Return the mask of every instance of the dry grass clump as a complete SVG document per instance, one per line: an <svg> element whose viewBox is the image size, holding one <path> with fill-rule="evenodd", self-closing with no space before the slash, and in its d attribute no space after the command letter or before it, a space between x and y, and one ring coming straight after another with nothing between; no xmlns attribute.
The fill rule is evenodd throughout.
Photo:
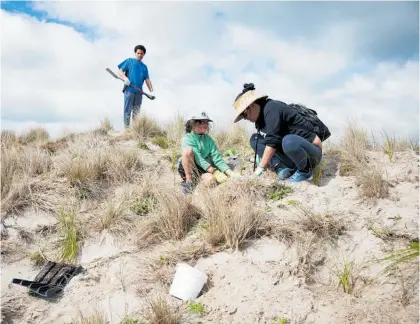
<svg viewBox="0 0 420 324"><path fill-rule="evenodd" d="M79 310L79 315L76 319L72 320L71 324L107 324L109 323L107 318L104 312L98 310L88 315L84 314L80 311Z"/></svg>
<svg viewBox="0 0 420 324"><path fill-rule="evenodd" d="M369 198L387 198L389 195L389 183L383 179L381 170L378 169L372 166L368 166L359 170L356 176L356 184L359 188L361 196Z"/></svg>
<svg viewBox="0 0 420 324"><path fill-rule="evenodd" d="M114 234L126 234L132 226L133 220L129 213L129 197L127 191L124 190L121 194L116 194L108 199L103 203L104 207L98 220L98 230L100 231L107 230Z"/></svg>
<svg viewBox="0 0 420 324"><path fill-rule="evenodd" d="M131 127L131 131L134 139L142 141L148 138L151 138L157 136L166 136L166 132L160 127L156 121L146 116L142 115L136 118L135 118Z"/></svg>
<svg viewBox="0 0 420 324"><path fill-rule="evenodd" d="M109 184L114 183L133 182L136 178L136 173L143 169L143 164L140 160L135 150L130 151L123 148L118 148L110 146L107 142L102 140L98 135L92 134L88 134L83 137L77 137L70 142L68 150L56 158L55 163L59 175L64 176L71 187L77 188L79 198L88 198L98 196Z"/></svg>
<svg viewBox="0 0 420 324"><path fill-rule="evenodd" d="M169 124L166 128L167 132L167 137L170 147L180 148L181 146L182 137L184 136L185 132L185 122L184 117L179 114L177 114L173 122Z"/></svg>
<svg viewBox="0 0 420 324"><path fill-rule="evenodd" d="M147 323L152 324L180 324L182 316L178 308L172 307L171 306L164 297L157 294L147 300L148 308L145 313L145 317L147 321Z"/></svg>
<svg viewBox="0 0 420 324"><path fill-rule="evenodd" d="M368 162L368 158L367 151L371 146L368 137L367 132L353 123L349 123L349 124L345 130L339 150L341 158L340 161L339 175L342 176L354 175L358 169L359 169Z"/></svg>
<svg viewBox="0 0 420 324"><path fill-rule="evenodd" d="M144 263L147 267L145 271L145 280L149 283L154 283L158 282L164 286L169 286L172 282L176 264L182 262L194 266L201 257L206 257L220 250L202 242L196 243L183 242L180 246L173 246L157 254L150 256L144 260Z"/></svg>
<svg viewBox="0 0 420 324"><path fill-rule="evenodd" d="M157 201L157 207L155 211L143 221L139 225L137 238L140 246L144 246L150 244L167 240L179 240L183 239L201 216L201 211L191 203L190 199L181 194L181 193L164 188L159 188L159 190L154 190L153 195Z"/></svg>
<svg viewBox="0 0 420 324"><path fill-rule="evenodd" d="M56 181L50 177L41 177L33 179L28 177L23 177L18 179L20 181L15 180L7 193L2 199L1 211L2 217L12 213L18 213L26 208L32 208L37 211L54 212L57 210L57 206L63 201L63 197L67 198L71 196L71 191L64 187L62 183Z"/></svg>
<svg viewBox="0 0 420 324"><path fill-rule="evenodd" d="M214 246L221 245L227 248L232 248L237 250L244 244L246 240L255 237L266 234L269 226L265 215L262 209L258 207L256 198L249 195L247 188L236 182L233 197L229 194L233 192L220 189L205 193L202 201L204 214L203 213L204 222L203 229L206 231L204 235L207 242Z"/></svg>
<svg viewBox="0 0 420 324"><path fill-rule="evenodd" d="M11 191L14 186L19 186L20 179L34 177L46 173L50 170L52 163L50 155L42 150L35 148L29 148L22 150L16 147L10 147L8 148L2 147L1 154L1 196L3 200Z"/></svg>
<svg viewBox="0 0 420 324"><path fill-rule="evenodd" d="M313 212L310 208L305 206L300 203L293 203L292 206L296 211L299 218L297 222L301 230L305 232L309 232L313 233L320 239L334 239L343 234L346 229L346 224L343 218L332 214L327 212L325 213L319 213Z"/></svg>
<svg viewBox="0 0 420 324"><path fill-rule="evenodd" d="M39 127L37 127L29 130L25 133L18 137L18 140L20 144L27 145L33 143L44 142L48 140L49 139L49 135L47 131L43 128Z"/></svg>
<svg viewBox="0 0 420 324"><path fill-rule="evenodd" d="M1 133L0 137L1 141L1 145L7 147L16 145L18 142L18 138L15 133L15 132L8 130L2 130Z"/></svg>
<svg viewBox="0 0 420 324"><path fill-rule="evenodd" d="M246 132L245 128L238 125L234 125L230 131L215 131L212 135L219 149L222 153L226 150L233 148L239 151L244 153L248 153L252 151L249 144L249 137Z"/></svg>

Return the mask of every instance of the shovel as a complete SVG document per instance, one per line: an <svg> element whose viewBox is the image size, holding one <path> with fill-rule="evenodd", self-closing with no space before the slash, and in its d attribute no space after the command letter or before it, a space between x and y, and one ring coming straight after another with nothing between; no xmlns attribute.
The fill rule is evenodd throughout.
<svg viewBox="0 0 420 324"><path fill-rule="evenodd" d="M155 96L152 96L144 92L140 89L131 84L128 86L130 86L144 95L151 100L154 100L155 98ZM114 78L118 79L124 82L124 79L123 79L116 74L108 68L106 68L106 71L111 74Z"/></svg>

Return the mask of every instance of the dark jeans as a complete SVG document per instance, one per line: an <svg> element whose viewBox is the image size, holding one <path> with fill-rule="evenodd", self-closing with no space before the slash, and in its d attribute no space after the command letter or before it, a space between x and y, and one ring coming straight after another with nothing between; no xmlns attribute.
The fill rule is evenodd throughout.
<svg viewBox="0 0 420 324"><path fill-rule="evenodd" d="M124 126L127 127L130 125L131 117L132 113L133 115L133 120L140 112L140 110L142 102L142 94L140 93L136 93L129 91L125 90L127 91L124 91L124 116L123 118L124 122Z"/></svg>
<svg viewBox="0 0 420 324"><path fill-rule="evenodd" d="M283 137L282 144L283 153L278 149L270 162L270 166L275 169L287 167L293 169L307 172L314 168L321 161L322 155L322 150L302 137L294 134L290 134ZM250 144L254 151L261 157L263 156L265 145L265 141L263 135L253 134L250 139ZM256 141L258 135L258 147L256 147Z"/></svg>

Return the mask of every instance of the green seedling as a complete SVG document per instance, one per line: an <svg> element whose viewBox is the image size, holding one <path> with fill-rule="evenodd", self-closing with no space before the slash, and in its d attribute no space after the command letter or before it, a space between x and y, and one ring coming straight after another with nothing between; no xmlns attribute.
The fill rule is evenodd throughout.
<svg viewBox="0 0 420 324"><path fill-rule="evenodd" d="M339 280L339 285L343 286L343 291L348 294L351 294L353 290L353 286L354 286L352 274L352 269L354 265L354 261L352 261L345 264L344 263L344 268L342 272L338 274Z"/></svg>
<svg viewBox="0 0 420 324"><path fill-rule="evenodd" d="M385 262L390 262L390 264L385 268L385 272L403 263L411 262L418 258L419 256L419 243L418 241L416 242L411 242L407 248L395 251L390 253L383 258L377 261L378 263Z"/></svg>
<svg viewBox="0 0 420 324"><path fill-rule="evenodd" d="M74 262L76 258L78 253L77 234L75 223L75 219L76 213L74 209L67 211L61 210L59 213L59 220L63 237L61 249L61 254L62 260L70 263Z"/></svg>
<svg viewBox="0 0 420 324"><path fill-rule="evenodd" d="M169 142L167 138L163 136L157 136L152 139L152 144L156 145L164 149L167 149L169 146Z"/></svg>
<svg viewBox="0 0 420 324"><path fill-rule="evenodd" d="M287 205L293 206L297 206L299 205L299 201L295 200L289 200L288 202L287 200Z"/></svg>
<svg viewBox="0 0 420 324"><path fill-rule="evenodd" d="M277 318L275 323L273 324L286 324L288 323L288 319L286 318Z"/></svg>
<svg viewBox="0 0 420 324"><path fill-rule="evenodd" d="M156 201L155 197L148 195L147 196L135 199L131 206L131 210L138 215L142 215L140 216L146 215L155 209L157 205L157 201Z"/></svg>
<svg viewBox="0 0 420 324"><path fill-rule="evenodd" d="M223 152L223 157L227 157L236 155L237 154L237 150L234 148L230 148L232 149L229 149Z"/></svg>
<svg viewBox="0 0 420 324"><path fill-rule="evenodd" d="M292 187L282 184L278 184L280 185L277 185L268 193L267 198L271 200L275 200L275 201L279 200L292 193L293 191Z"/></svg>
<svg viewBox="0 0 420 324"><path fill-rule="evenodd" d="M206 312L204 305L201 303L194 302L190 302L188 305L188 309L190 313L197 314L201 316L203 316L207 313Z"/></svg>
<svg viewBox="0 0 420 324"><path fill-rule="evenodd" d="M30 259L33 263L34 265L39 266L43 264L45 260L43 256L40 252L35 252L30 255Z"/></svg>

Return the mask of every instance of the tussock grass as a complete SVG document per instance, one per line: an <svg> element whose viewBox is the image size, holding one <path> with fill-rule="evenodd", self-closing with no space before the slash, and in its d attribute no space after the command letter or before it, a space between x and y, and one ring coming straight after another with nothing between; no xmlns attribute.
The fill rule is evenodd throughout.
<svg viewBox="0 0 420 324"><path fill-rule="evenodd" d="M161 136L157 136L152 139L152 144L156 145L164 149L170 148L169 147L169 143L167 137Z"/></svg>
<svg viewBox="0 0 420 324"><path fill-rule="evenodd" d="M345 130L344 135L341 142L339 147L340 157L340 164L339 175L342 176L355 175L356 171L360 169L364 165L368 162L367 150L371 148L371 144L368 138L367 132L362 128L358 127L355 123L349 123Z"/></svg>
<svg viewBox="0 0 420 324"><path fill-rule="evenodd" d="M166 132L161 128L155 120L143 115L136 118L133 122L131 127L131 131L134 139L142 141L148 138L152 138L158 136L166 136Z"/></svg>
<svg viewBox="0 0 420 324"><path fill-rule="evenodd" d="M128 212L129 208L129 195L125 189L121 194L117 194L113 197L110 197L107 201L103 203L105 208L104 207L103 212L99 220L99 231L107 230L114 234L126 234L131 228L133 221Z"/></svg>
<svg viewBox="0 0 420 324"><path fill-rule="evenodd" d="M140 246L142 246L167 240L179 240L183 239L201 216L201 211L191 203L190 199L181 194L181 193L164 188L158 188L161 190L154 190L153 195L156 199L158 203L156 211L143 221L139 223L138 234L138 242Z"/></svg>
<svg viewBox="0 0 420 324"><path fill-rule="evenodd" d="M144 166L137 154L136 150L129 150L110 146L98 136L94 134L89 134L84 137L75 137L69 144L68 151L56 158L55 165L58 171L58 174L65 177L71 187L77 188L79 198L85 198L94 197L110 184L117 183L131 182L136 180L136 175Z"/></svg>
<svg viewBox="0 0 420 324"><path fill-rule="evenodd" d="M5 148L2 147L1 154L2 155L1 162L1 195L2 199L6 198L14 187L19 186L19 182L24 178L35 177L35 176L47 173L50 169L52 165L52 160L49 154L37 148L28 148L24 150L15 147Z"/></svg>
<svg viewBox="0 0 420 324"><path fill-rule="evenodd" d="M147 304L148 304L148 308L145 314L146 319L149 324L181 324L181 315L179 309L171 306L164 297L156 294L156 295L148 299Z"/></svg>
<svg viewBox="0 0 420 324"><path fill-rule="evenodd" d="M47 131L44 128L40 127L36 127L30 129L26 132L20 136L18 138L19 143L26 145L33 143L45 142L49 139L49 135Z"/></svg>
<svg viewBox="0 0 420 324"><path fill-rule="evenodd" d="M62 183L55 181L50 177L43 177L32 179L27 176L13 182L13 183L9 190L2 199L1 209L2 217L15 212L17 214L27 208L32 208L36 211L56 212L58 205L63 202L63 197L68 197L71 195L71 191L67 190Z"/></svg>
<svg viewBox="0 0 420 324"><path fill-rule="evenodd" d="M389 183L383 179L382 171L376 167L371 166L367 166L359 170L358 171L356 177L356 184L359 188L359 192L361 197L372 198L387 198L389 195Z"/></svg>
<svg viewBox="0 0 420 324"><path fill-rule="evenodd" d="M100 127L94 131L100 134L100 135L104 135L108 134L109 131L113 130L113 127L109 118L107 117L102 120L101 119Z"/></svg>
<svg viewBox="0 0 420 324"><path fill-rule="evenodd" d="M340 266L336 265L336 267L332 270L333 274L337 277L338 281L338 287L342 287L344 293L349 294L353 294L354 292L358 276L355 275L355 262L353 261L349 261Z"/></svg>
<svg viewBox="0 0 420 324"><path fill-rule="evenodd" d="M319 239L334 239L343 234L346 229L346 224L343 218L332 214L327 212L325 213L318 213L314 212L309 208L298 202L294 202L296 203L291 204L299 218L297 223L302 230L306 232L311 232L315 234Z"/></svg>
<svg viewBox="0 0 420 324"><path fill-rule="evenodd" d="M18 142L18 137L14 131L6 130L2 130L1 133L0 137L2 148L3 146L6 147L15 146Z"/></svg>
<svg viewBox="0 0 420 324"><path fill-rule="evenodd" d="M255 237L266 234L269 226L265 215L261 208L258 208L256 199L250 196L246 186L237 183L232 186L227 187L223 190L208 191L204 194L203 201L204 218L205 238L208 243L215 246L221 245L227 248L232 248L237 250L242 247L246 240Z"/></svg>
<svg viewBox="0 0 420 324"><path fill-rule="evenodd" d="M238 151L242 152L246 154L252 152L249 143L249 137L246 132L245 128L238 125L233 125L231 131L215 131L211 134L215 141L219 149L222 153L227 150L234 148Z"/></svg>
<svg viewBox="0 0 420 324"><path fill-rule="evenodd" d="M71 324L107 324L109 323L107 318L103 312L101 311L96 311L93 313L88 315L84 314L80 311L79 312L79 316L71 322L73 323Z"/></svg>
<svg viewBox="0 0 420 324"><path fill-rule="evenodd" d="M173 122L169 124L166 128L167 130L167 137L169 144L170 147L180 148L182 139L185 133L185 121L183 116L179 114L177 114Z"/></svg>
<svg viewBox="0 0 420 324"><path fill-rule="evenodd" d="M59 224L60 222L61 234L62 238L61 245L61 254L60 256L62 261L65 262L73 263L77 258L79 250L78 247L78 238L79 234L76 228L76 210L74 207L67 209L61 209L58 214Z"/></svg>
<svg viewBox="0 0 420 324"><path fill-rule="evenodd" d="M418 259L420 254L419 249L419 241L410 242L406 248L397 250L387 254L382 258L381 258L375 262L382 263L386 263L388 264L383 271L385 273L401 265L408 264L418 264Z"/></svg>

